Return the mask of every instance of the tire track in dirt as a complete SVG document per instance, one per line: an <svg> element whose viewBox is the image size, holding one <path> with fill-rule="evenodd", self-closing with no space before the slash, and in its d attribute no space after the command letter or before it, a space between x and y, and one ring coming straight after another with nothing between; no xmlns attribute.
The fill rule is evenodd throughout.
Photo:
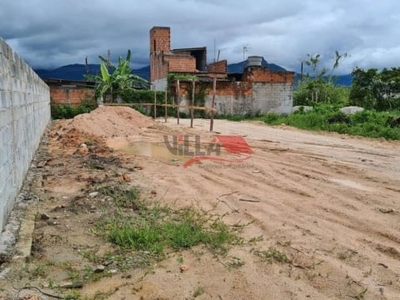
<svg viewBox="0 0 400 300"><path fill-rule="evenodd" d="M361 279L361 287L368 282L375 285L371 299L380 299L377 284L382 281L381 275L383 271L389 282L398 278L399 268L392 269L398 254L399 240L399 227L394 214L383 214L377 209L388 206L396 211L400 210L399 204L393 201L398 195L399 181L390 175L396 168L386 168L392 164L386 160L398 161L399 157L394 155L390 149L388 153L359 149L363 146L341 145L330 146L322 145L316 151L310 147L313 143L306 143L306 147L297 148L296 145L287 147L282 143L263 142L249 139L249 144L253 147L254 153L251 161L252 167L248 168L217 171L210 169L204 186L214 183L221 184L220 176L224 179L224 188L229 187L229 182L239 190L243 191L241 195L229 196L240 211L245 211L249 219L257 220L256 225L263 224L263 229L254 230L272 236L276 239L283 237L291 241L292 245L311 255L316 259L325 259L326 268L338 281L348 276ZM328 289L310 279L310 284L326 291L327 295L336 295L327 290L334 284L328 284ZM384 287L388 294L396 295L399 291L399 286ZM259 199L259 203L246 203L238 201L238 196L253 199ZM338 254L350 252L348 261L338 259ZM319 249L328 249L327 245L331 245L333 250L328 253L318 254ZM389 270L377 265L380 260L387 261ZM364 275L369 267L376 276Z"/></svg>

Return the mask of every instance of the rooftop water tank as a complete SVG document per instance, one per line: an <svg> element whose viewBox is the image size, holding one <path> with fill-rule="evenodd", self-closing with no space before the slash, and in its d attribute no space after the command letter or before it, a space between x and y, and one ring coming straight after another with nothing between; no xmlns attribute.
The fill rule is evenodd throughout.
<svg viewBox="0 0 400 300"><path fill-rule="evenodd" d="M256 66L262 66L263 57L261 56L249 56L247 60L247 67Z"/></svg>

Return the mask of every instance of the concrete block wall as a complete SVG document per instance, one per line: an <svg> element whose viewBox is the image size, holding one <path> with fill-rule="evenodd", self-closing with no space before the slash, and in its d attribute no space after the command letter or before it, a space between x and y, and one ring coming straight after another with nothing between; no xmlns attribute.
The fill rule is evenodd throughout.
<svg viewBox="0 0 400 300"><path fill-rule="evenodd" d="M0 229L2 230L13 207L15 199L18 194L23 182L31 161L38 146L42 135L46 127L50 120L50 96L49 87L38 76L11 48L0 36Z"/></svg>
<svg viewBox="0 0 400 300"><path fill-rule="evenodd" d="M293 105L293 83L289 82L275 83L277 82L239 82L219 81L217 85L215 100L215 107L219 114L226 115L254 115L271 113L284 114L291 114ZM206 107L211 107L213 95L212 82L203 82L202 85L206 87L205 104ZM188 84L184 81L181 85L181 100L180 105L189 105L188 95L187 94ZM200 86L197 83L197 88ZM184 112L189 112L183 109Z"/></svg>
<svg viewBox="0 0 400 300"><path fill-rule="evenodd" d="M289 114L292 112L293 102L293 90L294 88L293 83L288 82L286 83L270 83L254 82L253 85L252 110L254 114L263 114L270 113L285 114Z"/></svg>

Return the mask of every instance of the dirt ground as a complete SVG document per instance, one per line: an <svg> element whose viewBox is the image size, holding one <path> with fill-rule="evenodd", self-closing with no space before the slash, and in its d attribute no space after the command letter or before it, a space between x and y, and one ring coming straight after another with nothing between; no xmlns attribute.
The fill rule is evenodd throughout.
<svg viewBox="0 0 400 300"><path fill-rule="evenodd" d="M27 263L4 262L0 269L10 268L7 278L0 281L4 299L15 299L17 290L21 299L32 299L28 295L40 295L45 299L52 299L35 289L20 289L28 284L50 294L64 295L71 291L53 288L71 281L71 272L91 263L90 254L102 257L115 248L92 232L93 223L107 215L108 198L96 192L96 185L106 182L139 186L144 197L178 208L193 207L208 214L218 214L228 225L243 225L240 234L246 242L232 247L226 256L218 256L201 246L179 252L171 251L166 259L144 267L122 269L102 262L109 276L86 282L77 291L82 295L96 299L326 299L400 299L400 143L345 136L336 134L306 132L285 126L271 127L259 122L234 122L215 120L213 133L209 133L209 120L195 119L193 128L189 128L190 120L181 119L179 126L175 119L152 121L121 108L104 108L97 116L91 115L92 121L59 121L53 122L39 151L35 172L40 175L32 185L32 192L40 199L35 206L37 210L31 259ZM199 160L184 169L184 164L190 157L171 154L165 143L166 135L172 145L174 135L188 136L191 141L189 146L194 148L196 135L203 150L207 148L215 136L242 136L253 151L249 158L238 163L213 160ZM262 254L271 249L289 258L268 260ZM220 157L239 157L222 149Z"/></svg>

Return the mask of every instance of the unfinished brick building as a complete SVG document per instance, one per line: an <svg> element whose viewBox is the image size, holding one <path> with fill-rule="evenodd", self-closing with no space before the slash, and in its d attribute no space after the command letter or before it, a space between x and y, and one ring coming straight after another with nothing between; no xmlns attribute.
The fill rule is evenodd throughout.
<svg viewBox="0 0 400 300"><path fill-rule="evenodd" d="M292 113L293 97L294 72L282 71L274 72L261 65L262 57L250 57L243 72L239 74L227 74L227 60L218 61L207 65L207 51L206 47L171 49L171 36L169 27L153 27L150 31L150 76L153 90L165 90L167 86L167 78L169 73L189 75L195 75L198 79L196 91L205 90L205 105L211 108L211 102L213 95L213 78L217 78L215 98L215 107L220 114L248 114L252 115L272 112L284 114ZM182 82L183 95L177 100L182 105L187 104L188 98L187 90L189 83Z"/></svg>
<svg viewBox="0 0 400 300"><path fill-rule="evenodd" d="M51 105L70 105L77 106L81 105L83 100L88 99L93 99L95 95L95 83L91 82L74 80L54 79L44 79L44 80L50 89Z"/></svg>

